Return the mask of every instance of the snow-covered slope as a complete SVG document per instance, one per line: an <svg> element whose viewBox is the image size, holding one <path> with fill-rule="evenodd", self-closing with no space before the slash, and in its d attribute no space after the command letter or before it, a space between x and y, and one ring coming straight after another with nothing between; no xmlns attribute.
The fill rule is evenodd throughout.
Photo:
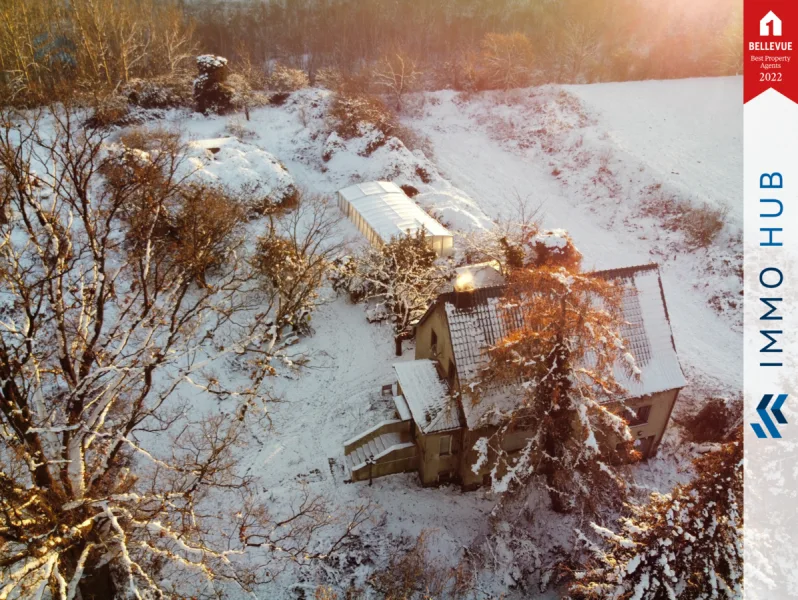
<svg viewBox="0 0 798 600"><path fill-rule="evenodd" d="M308 89L293 95L285 105L252 110L250 122L240 122L240 117L208 117L176 113L170 118L191 139L213 138L245 127L247 144L265 151L287 169L297 186L326 196L351 183L385 178L418 188L421 206L443 216L454 232L485 228L502 215L510 217L517 195L541 206L545 227L567 229L585 257L585 267L608 268L659 261L678 354L689 380L685 398L736 391L741 385L741 342L730 300L739 299L734 248L738 214L735 206L717 242L708 248L688 249L678 231L664 230L658 217L639 214L647 190L658 184L676 199L738 204L741 152L739 132L739 78L544 88L462 96L449 90L419 96L420 111L404 121L430 138L435 157L408 150L397 139L369 153L365 139L331 140L323 118L329 92ZM289 571L263 593L270 598L297 598L291 584L310 593L318 583L329 583L342 593L351 578L361 582L373 569L384 567L401 539L432 530L432 559L455 565L466 547L490 534L495 545L495 577L487 592L504 593L519 575L514 558L523 550L544 565L558 544L569 547L574 523L548 512L545 494L530 504L539 548L510 548L500 534L491 534L489 516L494 501L483 492L462 494L457 488L423 489L411 474L376 479L373 486L343 483L341 467L344 441L389 416L390 400L379 393L382 385L392 382L393 342L389 325L367 323L363 309L327 294L327 303L313 315L314 334L293 345L292 354L307 360L307 366L296 371L282 370L269 389L280 402L269 405L272 430L255 430L241 457L248 471L263 481L263 505L277 513L284 513L304 488L327 499L331 511L346 511L366 501L374 504L374 519L365 525L344 569L328 564L302 573ZM636 484L665 491L681 478L674 459L665 453L635 469ZM196 411L230 410L215 400L196 399ZM222 153L212 171L223 179L232 173ZM357 229L345 219L339 227L342 236L360 240ZM720 312L708 301L721 292L726 300ZM235 377L228 364L217 365L219 377ZM529 588L506 597L528 597ZM411 348L401 360L413 359ZM511 526L499 523L499 532Z"/></svg>
<svg viewBox="0 0 798 600"><path fill-rule="evenodd" d="M627 153L630 158L643 163L655 175L687 193L706 201L729 206L731 218L739 224L742 220L742 77L726 77L661 81L649 81L563 86L580 99L590 112L594 114L616 148Z"/></svg>

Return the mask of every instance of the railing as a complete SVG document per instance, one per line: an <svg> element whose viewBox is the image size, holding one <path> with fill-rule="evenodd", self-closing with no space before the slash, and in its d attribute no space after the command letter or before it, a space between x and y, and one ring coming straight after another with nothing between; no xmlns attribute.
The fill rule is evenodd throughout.
<svg viewBox="0 0 798 600"><path fill-rule="evenodd" d="M412 424L412 421L390 420L379 423L356 437L349 440L344 444L344 453L349 454L356 448L363 445L385 433L398 433L403 442L409 442Z"/></svg>
<svg viewBox="0 0 798 600"><path fill-rule="evenodd" d="M352 481L362 481L387 475L417 470L418 466L418 456L416 444L410 443L403 443L389 448L374 458L372 464L364 463L352 469Z"/></svg>

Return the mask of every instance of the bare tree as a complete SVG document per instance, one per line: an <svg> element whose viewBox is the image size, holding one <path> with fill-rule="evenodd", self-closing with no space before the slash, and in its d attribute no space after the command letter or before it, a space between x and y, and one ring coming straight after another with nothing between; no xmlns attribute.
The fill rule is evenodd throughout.
<svg viewBox="0 0 798 600"><path fill-rule="evenodd" d="M487 33L482 41L482 59L492 85L505 90L516 87L520 87L529 83L531 77L532 55L532 45L529 39L522 33L517 32L509 34Z"/></svg>
<svg viewBox="0 0 798 600"><path fill-rule="evenodd" d="M429 243L425 231L421 230L415 234L405 234L380 247L368 247L358 256L344 258L336 262L335 271L332 276L334 289L348 293L352 301L358 302L365 301L373 304L369 310L369 320L376 321L390 320L394 327L397 355L401 355L401 341L411 336L414 321L422 316L440 291L444 283L453 277L452 264L439 261L436 253Z"/></svg>
<svg viewBox="0 0 798 600"><path fill-rule="evenodd" d="M399 53L381 58L373 72L373 84L386 92L393 102L397 112L401 111L403 98L405 94L414 90L419 82L422 72L418 69L415 61L407 55Z"/></svg>
<svg viewBox="0 0 798 600"><path fill-rule="evenodd" d="M570 21L566 24L563 45L560 52L562 59L567 66L570 80L575 82L579 80L591 60L596 60L599 56L599 45L597 32L586 24L580 22Z"/></svg>
<svg viewBox="0 0 798 600"><path fill-rule="evenodd" d="M285 558L302 564L338 548L367 513L359 508L325 548L315 541L319 530L337 525L321 499L305 493L289 514L274 516L255 499L254 480L236 469L235 448L249 439L244 407L260 405L268 396L263 387L268 361L259 357L276 350L246 258L233 254L209 286L196 287L192 270L162 251L156 218L136 252L127 252L125 205L134 199L133 189L106 184L102 178L105 134L95 130L78 131L73 112L59 109L47 116L48 128L39 116L27 121L20 115L2 114L0 133L0 174L11 217L0 225L0 488L0 598L155 597L219 597L227 584L248 590L274 576ZM247 384L228 386L213 375L213 362L233 353L248 361L249 348L260 352ZM198 420L177 395L180 390L234 400L242 410L212 412ZM166 185L144 187L157 216L174 186L170 180ZM247 561L246 551L262 550L256 561ZM170 441L153 445L154 436Z"/></svg>
<svg viewBox="0 0 798 600"><path fill-rule="evenodd" d="M343 244L338 234L338 226L341 220L340 213L328 198L304 194L300 195L298 207L287 214L274 213L269 216L269 227L266 233L259 238L253 264L261 279L262 288L269 295L274 306L274 321L279 331L289 325L294 331L308 332L310 316L318 301L318 291L323 283L332 262L341 252Z"/></svg>

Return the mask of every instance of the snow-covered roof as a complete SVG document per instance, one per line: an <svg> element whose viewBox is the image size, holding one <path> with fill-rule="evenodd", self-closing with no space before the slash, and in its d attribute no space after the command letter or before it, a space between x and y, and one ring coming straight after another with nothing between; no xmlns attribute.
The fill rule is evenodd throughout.
<svg viewBox="0 0 798 600"><path fill-rule="evenodd" d="M295 191L294 179L282 163L269 153L254 145L242 142L235 138L218 138L188 142L184 158L179 167L179 175L194 182L217 185L236 193L270 198L273 202L278 203Z"/></svg>
<svg viewBox="0 0 798 600"><path fill-rule="evenodd" d="M406 421L411 419L412 415L406 401L404 397L400 395L396 395L398 396L393 396L393 400L400 417L401 421Z"/></svg>
<svg viewBox="0 0 798 600"><path fill-rule="evenodd" d="M456 403L451 399L447 385L439 376L435 362L427 359L396 363L393 365L403 395L415 422L424 433L432 433L461 427Z"/></svg>
<svg viewBox="0 0 798 600"><path fill-rule="evenodd" d="M472 289L482 289L482 288L499 286L505 284L505 279L500 270L501 268L497 261L488 261L486 262L466 265L455 268L454 273L454 278L446 285L446 291L454 291L454 289L464 285Z"/></svg>
<svg viewBox="0 0 798 600"><path fill-rule="evenodd" d="M683 387L686 383L676 353L657 265L651 264L594 273L598 276L625 283L623 306L625 324L621 332L641 372L639 379L631 378L619 364L615 373L618 382L626 388L628 397L638 397ZM444 303L460 386L465 389L488 360L484 351L524 323L522 311L503 306L504 287L499 286L477 290L469 294L467 305L458 301L456 293L442 294L440 300ZM503 411L512 407L496 406L509 398L503 391L497 390L475 404L465 401L463 407L469 427L476 426L485 414L497 408Z"/></svg>
<svg viewBox="0 0 798 600"><path fill-rule="evenodd" d="M404 235L408 230L412 235L424 228L429 236L451 237L451 233L442 225L423 210L394 183L382 181L377 181L353 185L338 192L363 218L374 231L384 242L388 242L393 238Z"/></svg>

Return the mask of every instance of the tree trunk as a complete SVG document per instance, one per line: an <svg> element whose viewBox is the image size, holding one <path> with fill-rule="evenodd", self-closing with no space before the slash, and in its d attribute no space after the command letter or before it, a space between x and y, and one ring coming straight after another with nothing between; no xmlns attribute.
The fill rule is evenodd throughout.
<svg viewBox="0 0 798 600"><path fill-rule="evenodd" d="M93 569L86 569L80 584L79 589L82 600L109 600L116 597L116 590L112 580L111 571L108 564L101 567Z"/></svg>

